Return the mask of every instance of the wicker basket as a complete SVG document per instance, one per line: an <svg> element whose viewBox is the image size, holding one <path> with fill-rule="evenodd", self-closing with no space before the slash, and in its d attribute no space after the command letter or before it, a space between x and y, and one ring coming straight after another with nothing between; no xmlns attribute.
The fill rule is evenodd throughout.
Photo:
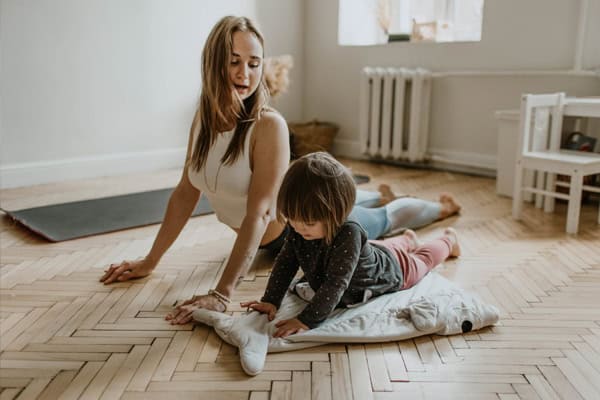
<svg viewBox="0 0 600 400"><path fill-rule="evenodd" d="M299 157L309 153L320 151L330 151L332 147L334 138L340 128L337 125L332 123L314 120L306 123L288 123L291 138L292 150L292 156Z"/></svg>

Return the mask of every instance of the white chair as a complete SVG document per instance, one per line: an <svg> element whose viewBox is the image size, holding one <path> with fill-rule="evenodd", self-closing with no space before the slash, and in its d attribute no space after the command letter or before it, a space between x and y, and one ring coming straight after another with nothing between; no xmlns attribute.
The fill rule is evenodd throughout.
<svg viewBox="0 0 600 400"><path fill-rule="evenodd" d="M584 98L574 99L566 98L564 92L554 94L527 94L522 97L521 106L519 149L517 155L514 184L512 215L517 221L521 216L524 193L534 193L538 207L543 203L545 212L553 212L555 198L560 198L568 201L566 233L578 233L582 193L583 189L600 193L599 188L583 185L583 177L600 173L600 154L575 151L561 149L562 121L567 109L572 110L567 115L600 116L600 99L591 99L587 102ZM570 183L555 181L556 174L570 176ZM569 194L556 192L556 186L569 186ZM524 178L525 170L535 171L535 180ZM600 223L600 211L597 222Z"/></svg>

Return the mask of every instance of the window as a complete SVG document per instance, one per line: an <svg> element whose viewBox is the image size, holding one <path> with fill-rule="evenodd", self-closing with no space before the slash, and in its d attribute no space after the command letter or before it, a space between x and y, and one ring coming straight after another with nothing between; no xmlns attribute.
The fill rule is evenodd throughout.
<svg viewBox="0 0 600 400"><path fill-rule="evenodd" d="M483 0L339 0L339 20L338 41L340 45L369 45L382 44L395 41L406 41L417 42L421 41L440 42L481 41L483 7Z"/></svg>

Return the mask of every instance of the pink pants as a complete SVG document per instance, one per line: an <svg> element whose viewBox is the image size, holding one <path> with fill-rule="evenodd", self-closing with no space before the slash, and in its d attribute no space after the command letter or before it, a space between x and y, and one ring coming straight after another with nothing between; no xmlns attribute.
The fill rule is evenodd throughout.
<svg viewBox="0 0 600 400"><path fill-rule="evenodd" d="M390 250L396 257L400 265L404 278L404 282L400 290L409 289L421 280L429 271L449 257L453 245L447 237L443 237L429 242L415 249L411 249L412 243L406 236L401 235L381 240L370 240L370 242L383 246Z"/></svg>

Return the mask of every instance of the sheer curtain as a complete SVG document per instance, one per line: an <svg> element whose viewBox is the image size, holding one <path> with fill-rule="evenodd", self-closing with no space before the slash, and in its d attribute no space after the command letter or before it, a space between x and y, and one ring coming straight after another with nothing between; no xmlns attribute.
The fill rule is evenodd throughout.
<svg viewBox="0 0 600 400"><path fill-rule="evenodd" d="M380 23L378 17L378 12L381 2L380 0L339 0L339 9L338 42L341 45L371 45L387 43L387 33Z"/></svg>
<svg viewBox="0 0 600 400"><path fill-rule="evenodd" d="M403 35L407 37L413 33L415 28L427 26L430 30L426 39L439 42L452 41L477 41L481 40L483 9L483 0L339 0L339 11L338 39L340 45L370 45L387 43L389 35ZM419 40L418 36L412 35L411 40Z"/></svg>

